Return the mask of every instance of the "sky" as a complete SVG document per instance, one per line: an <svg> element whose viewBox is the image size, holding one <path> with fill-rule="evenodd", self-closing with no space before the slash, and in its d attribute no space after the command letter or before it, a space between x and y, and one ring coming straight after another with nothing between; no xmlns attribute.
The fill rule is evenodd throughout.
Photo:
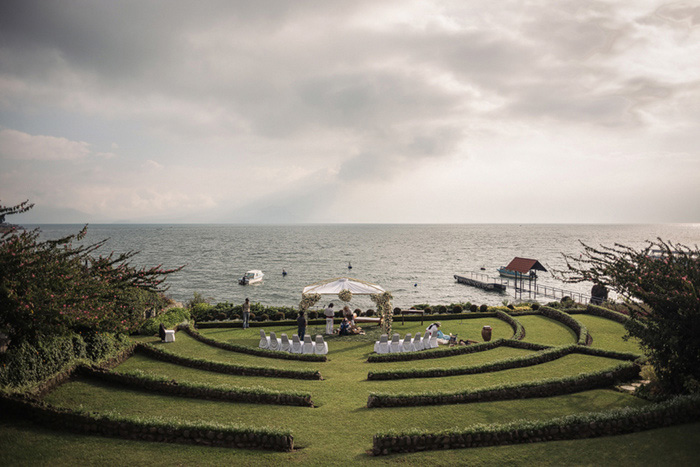
<svg viewBox="0 0 700 467"><path fill-rule="evenodd" d="M3 0L0 4L0 205L11 205L29 199L36 208L7 221L37 223L668 223L700 221L700 3L643 1L349 1L71 1Z"/></svg>

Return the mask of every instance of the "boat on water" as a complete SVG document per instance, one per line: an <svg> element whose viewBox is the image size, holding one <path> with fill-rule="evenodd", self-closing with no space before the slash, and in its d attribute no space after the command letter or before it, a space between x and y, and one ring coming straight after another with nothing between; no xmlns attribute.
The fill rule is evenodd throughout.
<svg viewBox="0 0 700 467"><path fill-rule="evenodd" d="M250 270L245 273L242 278L238 281L240 285L246 285L255 283L262 282L264 274L261 270Z"/></svg>
<svg viewBox="0 0 700 467"><path fill-rule="evenodd" d="M506 278L511 279L519 279L521 278L527 280L536 279L537 276L534 270L531 270L529 274L523 274L510 270L504 266L499 268L498 269L499 275Z"/></svg>

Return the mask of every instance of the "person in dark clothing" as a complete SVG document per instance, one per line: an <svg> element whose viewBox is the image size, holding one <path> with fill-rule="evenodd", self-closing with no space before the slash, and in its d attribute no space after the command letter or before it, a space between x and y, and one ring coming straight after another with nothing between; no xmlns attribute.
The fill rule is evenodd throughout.
<svg viewBox="0 0 700 467"><path fill-rule="evenodd" d="M303 341L305 334L305 333L307 322L304 312L299 312L299 315L297 319L298 329L298 333L299 339Z"/></svg>
<svg viewBox="0 0 700 467"><path fill-rule="evenodd" d="M160 323L158 334L162 341L166 340L165 339L166 334L165 332L166 330L163 324L164 323Z"/></svg>

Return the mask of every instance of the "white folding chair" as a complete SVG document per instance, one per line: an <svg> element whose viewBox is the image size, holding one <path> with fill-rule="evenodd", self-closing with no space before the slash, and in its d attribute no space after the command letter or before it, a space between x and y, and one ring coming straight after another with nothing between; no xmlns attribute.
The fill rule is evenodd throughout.
<svg viewBox="0 0 700 467"><path fill-rule="evenodd" d="M401 342L400 341L400 337L398 333L394 333L392 337L392 339L389 345L389 352L392 353L400 353L402 350Z"/></svg>
<svg viewBox="0 0 700 467"><path fill-rule="evenodd" d="M281 341L279 350L287 352L290 352L291 348L291 345L287 335L283 333L280 340Z"/></svg>
<svg viewBox="0 0 700 467"><path fill-rule="evenodd" d="M291 351L291 353L298 354L304 353L303 352L303 348L302 343L299 338L297 334L294 334L292 338Z"/></svg>
<svg viewBox="0 0 700 467"><path fill-rule="evenodd" d="M437 336L437 332L432 332L430 333L429 342L429 347L426 347L431 349L433 348L437 348L438 347Z"/></svg>
<svg viewBox="0 0 700 467"><path fill-rule="evenodd" d="M265 335L264 329L260 329L260 339L259 348L266 349L270 348L270 341L269 337Z"/></svg>
<svg viewBox="0 0 700 467"><path fill-rule="evenodd" d="M375 346L374 349L375 353L381 354L390 352L389 351L388 340L388 336L387 334L383 334L380 336L380 340L375 342Z"/></svg>
<svg viewBox="0 0 700 467"><path fill-rule="evenodd" d="M423 349L423 350L427 350L431 348L430 345L431 331L426 331L426 332L423 337L421 342Z"/></svg>
<svg viewBox="0 0 700 467"><path fill-rule="evenodd" d="M423 350L423 344L421 338L421 333L419 332L414 336L413 341L414 349L417 351Z"/></svg>
<svg viewBox="0 0 700 467"><path fill-rule="evenodd" d="M315 345L311 339L310 335L306 334L304 337L303 345L303 349L302 353L305 354L313 354Z"/></svg>
<svg viewBox="0 0 700 467"><path fill-rule="evenodd" d="M410 333L407 333L404 338L403 343L403 352L408 352L415 351L415 347L413 344Z"/></svg>
<svg viewBox="0 0 700 467"><path fill-rule="evenodd" d="M324 340L322 335L318 334L316 337L315 344L315 348L314 352L315 354L324 355L328 353L328 345Z"/></svg>
<svg viewBox="0 0 700 467"><path fill-rule="evenodd" d="M280 350L281 343L281 339L277 338L275 332L271 331L269 337L269 349L272 350L276 350L274 351Z"/></svg>

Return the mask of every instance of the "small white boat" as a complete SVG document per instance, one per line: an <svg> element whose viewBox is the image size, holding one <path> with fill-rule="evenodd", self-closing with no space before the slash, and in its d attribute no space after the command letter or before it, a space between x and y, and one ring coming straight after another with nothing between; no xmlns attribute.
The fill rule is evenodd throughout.
<svg viewBox="0 0 700 467"><path fill-rule="evenodd" d="M263 280L264 273L259 270L250 270L245 273L241 279L239 279L239 285L246 285L259 282Z"/></svg>

